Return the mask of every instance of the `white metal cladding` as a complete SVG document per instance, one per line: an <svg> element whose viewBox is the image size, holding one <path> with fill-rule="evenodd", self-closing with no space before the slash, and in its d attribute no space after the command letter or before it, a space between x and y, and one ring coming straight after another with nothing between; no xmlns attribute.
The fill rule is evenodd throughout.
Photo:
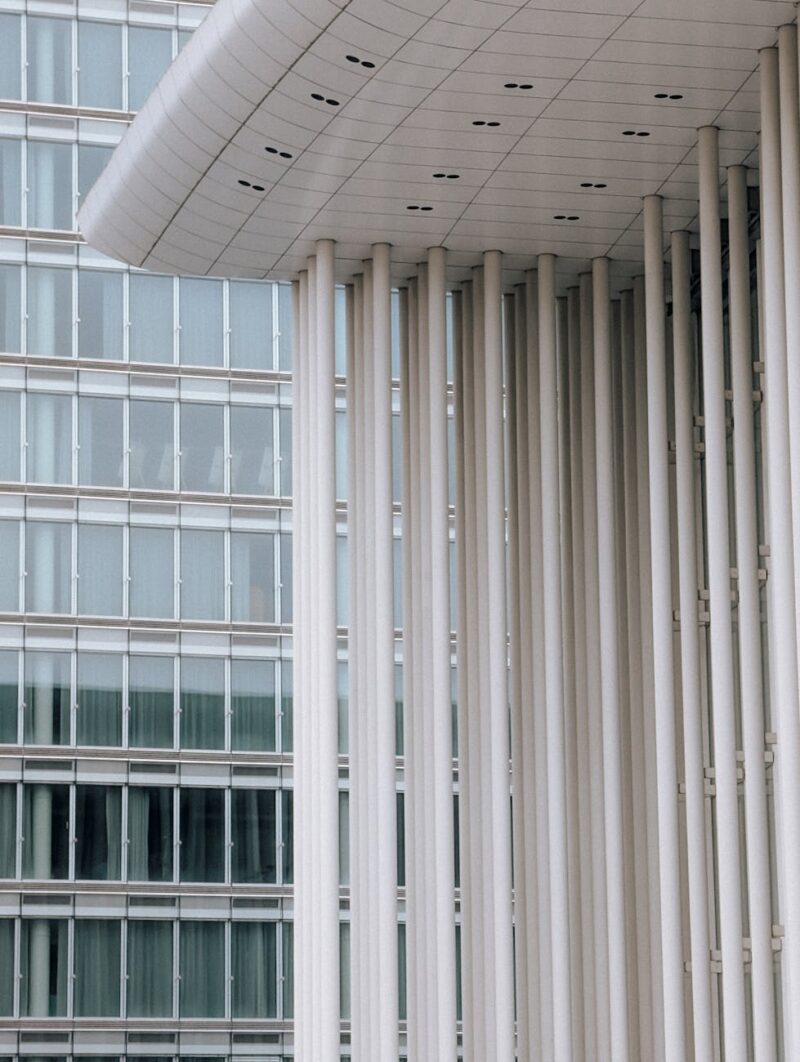
<svg viewBox="0 0 800 1062"><path fill-rule="evenodd" d="M318 238L336 238L338 278L354 274L374 242L392 243L396 275L409 275L430 245L447 244L450 279L464 279L487 245L503 250L507 269L523 269L530 254L556 253L560 273L585 267L589 258L608 255L630 274L641 268L642 195L662 193L669 227L684 226L696 217L696 128L712 124L720 126L720 165L755 164L758 126L757 49L775 44L777 26L794 18L794 5L782 0L743 0L698 4L686 0L575 0L570 11L550 0L498 3L475 0L268 0L221 0L170 68L132 125L79 216L89 242L110 255L155 270L196 274L287 277L297 273Z"/></svg>

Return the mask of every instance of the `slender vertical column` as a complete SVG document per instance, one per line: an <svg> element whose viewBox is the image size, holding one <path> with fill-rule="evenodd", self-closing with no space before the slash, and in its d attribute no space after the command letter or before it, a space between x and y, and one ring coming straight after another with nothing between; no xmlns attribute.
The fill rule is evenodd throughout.
<svg viewBox="0 0 800 1062"><path fill-rule="evenodd" d="M713 1058L713 1029L711 1005L710 940L708 902L702 702L697 607L698 595L697 578L693 377L692 353L689 236L688 232L673 232L672 237L673 346L676 450L677 512L683 735L686 812L693 1031L695 1055L700 1060Z"/></svg>
<svg viewBox="0 0 800 1062"><path fill-rule="evenodd" d="M798 673L794 558L792 536L791 481L783 239L777 50L764 48L760 53L761 109L761 201L763 276L762 288L765 378L766 457L770 556L768 590L771 703L778 740L775 769L779 808L777 845L780 851L780 915L784 930L781 958L785 1057L794 1059L800 1052L800 1016L795 1005L800 991L800 751L800 709L798 705Z"/></svg>
<svg viewBox="0 0 800 1062"><path fill-rule="evenodd" d="M580 831L580 888L581 922L579 939L572 942L573 948L579 948L582 968L583 1040L575 1039L574 1048L576 1056L590 1057L594 1049L596 1024L593 937L591 858L592 845L590 788L585 781L590 777L587 696L586 643L583 488L582 465L582 392L580 314L580 296L578 287L568 289L568 330L570 377L569 383L570 477L572 520L572 554L570 560L573 576L573 597L576 716L577 771L581 783L578 787L578 811Z"/></svg>
<svg viewBox="0 0 800 1062"><path fill-rule="evenodd" d="M433 819L434 857L430 866L432 887L426 899L430 903L436 989L436 1006L432 1016L430 1062L456 1056L456 995L453 854L452 722L450 663L449 547L448 451L447 440L446 258L444 247L433 247L428 254L428 344L430 503L429 537L431 558L431 577L428 587L431 623L430 642L432 660L429 715L431 721L432 739L429 749L433 801L426 811Z"/></svg>
<svg viewBox="0 0 800 1062"><path fill-rule="evenodd" d="M649 467L653 645L659 853L659 878L664 1038L665 1062L678 1062L686 1057L680 890L680 857L677 806L677 783L672 622L665 331L662 202L658 195L644 198L648 441Z"/></svg>
<svg viewBox="0 0 800 1062"><path fill-rule="evenodd" d="M798 78L798 30L796 23L779 27L778 38L780 102L780 133L786 330L788 390L791 395L800 395L800 357L790 353L800 351L800 104ZM795 402L790 402L788 414L792 497L793 534L797 650L800 658L800 413Z"/></svg>
<svg viewBox="0 0 800 1062"><path fill-rule="evenodd" d="M301 578L305 597L300 611L305 623L296 664L301 679L302 700L297 703L295 770L298 804L305 804L301 811L302 832L297 832L299 901L295 929L298 940L297 982L303 1009L297 1017L297 1057L304 1062L335 1062L339 1054L339 956L338 773L336 668L334 353L334 311L333 242L318 241L313 283L309 284L308 313L309 328L308 357L300 360L298 375L307 370L300 384L302 428L308 441L306 471L316 470L297 485L301 494L301 519L306 525L303 550L295 553L295 571L305 566L308 579Z"/></svg>
<svg viewBox="0 0 800 1062"><path fill-rule="evenodd" d="M530 644L531 678L529 694L527 741L531 750L529 773L533 778L531 792L526 804L533 820L537 908L531 913L538 926L538 949L537 958L539 993L538 1005L539 1023L539 1039L542 1057L554 1057L550 891L550 849L548 835L547 725L546 720L543 579L540 400L539 313L538 278L536 271L526 272L527 391L525 398L528 420L528 497L529 505L531 593Z"/></svg>
<svg viewBox="0 0 800 1062"><path fill-rule="evenodd" d="M548 833L550 854L551 935L553 995L554 1059L570 1059L572 1055L568 855L567 846L567 796L562 647L561 569L559 511L559 468L557 407L558 368L556 339L555 256L541 254L538 259L540 424L544 598L545 693L546 699L548 804Z"/></svg>
<svg viewBox="0 0 800 1062"><path fill-rule="evenodd" d="M765 730L762 677L763 671L760 615L755 438L752 389L753 375L751 338L750 273L746 169L740 166L728 168L729 272L729 319L733 396L736 550L738 576L739 666L745 775L745 798L746 844L753 1011L754 1054L767 1062L777 1058L773 967L769 837L765 759Z"/></svg>
<svg viewBox="0 0 800 1062"><path fill-rule="evenodd" d="M740 867L735 714L733 679L733 651L730 597L731 590L728 515L727 443L726 439L719 189L718 129L709 125L699 130L703 402L705 431L706 515L708 543L708 581L710 612L710 659L716 802L717 854L723 1001L723 1023L726 1059L744 1058L747 1050Z"/></svg>
<svg viewBox="0 0 800 1062"><path fill-rule="evenodd" d="M612 376L610 330L609 262L607 258L597 258L592 263L597 513L597 531L602 734L606 860L606 894L608 938L611 1059L627 1059L629 1055L624 862L621 751L618 620L612 400Z"/></svg>
<svg viewBox="0 0 800 1062"><path fill-rule="evenodd" d="M592 293L591 274L583 274L580 279L581 326L582 450L586 644L588 737L589 743L589 781L591 796L591 826L594 976L596 988L596 1051L598 1059L605 1062L610 1058L610 1012L604 822L604 796L602 742L601 667L598 636L600 626L598 584L596 460L595 453L595 404L593 363L594 355Z"/></svg>

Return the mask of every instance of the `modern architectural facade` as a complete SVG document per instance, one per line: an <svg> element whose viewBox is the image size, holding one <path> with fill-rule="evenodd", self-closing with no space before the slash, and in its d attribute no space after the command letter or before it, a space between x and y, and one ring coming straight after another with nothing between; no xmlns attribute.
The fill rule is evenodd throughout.
<svg viewBox="0 0 800 1062"><path fill-rule="evenodd" d="M570 5L472 0L220 0L212 7L157 2L81 7L34 0L0 7L2 516L0 772L0 1054L13 1058L247 1058L331 1062L787 1060L800 1058L800 134L797 12L782 0L732 0L723 7L672 0L587 0Z"/></svg>

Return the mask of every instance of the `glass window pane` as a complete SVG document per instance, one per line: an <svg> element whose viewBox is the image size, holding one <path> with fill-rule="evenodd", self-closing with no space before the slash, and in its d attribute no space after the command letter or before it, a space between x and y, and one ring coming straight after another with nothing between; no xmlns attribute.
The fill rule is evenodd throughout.
<svg viewBox="0 0 800 1062"><path fill-rule="evenodd" d="M118 25L78 20L79 69L78 84L78 102L80 106L116 109L122 109L122 27Z"/></svg>
<svg viewBox="0 0 800 1062"><path fill-rule="evenodd" d="M5 783L0 783L0 878L9 879L16 877L16 798L17 788L16 783ZM0 1004L0 1014L3 1008Z"/></svg>
<svg viewBox="0 0 800 1062"><path fill-rule="evenodd" d="M185 403L180 404L181 444L181 489L190 491L219 492L223 491L224 463L224 406L208 403Z"/></svg>
<svg viewBox="0 0 800 1062"><path fill-rule="evenodd" d="M347 416L345 410L336 410L335 415L335 491L337 499L346 500L347 496Z"/></svg>
<svg viewBox="0 0 800 1062"><path fill-rule="evenodd" d="M3 137L0 140L0 224L11 226L18 226L22 224L21 217L22 192L21 177L21 152L22 140Z"/></svg>
<svg viewBox="0 0 800 1062"><path fill-rule="evenodd" d="M224 661L216 658L182 657L181 662L180 729L180 743L182 748L194 748L217 749L224 747L225 692L224 687Z"/></svg>
<svg viewBox="0 0 800 1062"><path fill-rule="evenodd" d="M218 531L183 529L181 533L181 618L220 620L224 619L224 532Z"/></svg>
<svg viewBox="0 0 800 1062"><path fill-rule="evenodd" d="M27 611L45 613L69 613L71 609L71 556L72 524L37 521L26 523L26 559L25 606Z"/></svg>
<svg viewBox="0 0 800 1062"><path fill-rule="evenodd" d="M186 364L213 365L221 366L223 362L223 344L222 281L191 278L180 278L180 362Z"/></svg>
<svg viewBox="0 0 800 1062"><path fill-rule="evenodd" d="M24 878L38 880L62 880L68 877L69 859L69 787L65 785L54 785L35 783L24 786L23 805L23 840L22 853Z"/></svg>
<svg viewBox="0 0 800 1062"><path fill-rule="evenodd" d="M130 557L129 612L132 617L166 618L174 616L174 531L168 528L130 527Z"/></svg>
<svg viewBox="0 0 800 1062"><path fill-rule="evenodd" d="M71 677L70 654L65 652L27 652L24 657L25 679L23 710L24 714L24 741L30 744L68 744L70 739Z"/></svg>
<svg viewBox="0 0 800 1062"><path fill-rule="evenodd" d="M255 282L231 281L229 287L230 325L230 365L236 368L271 370L273 365L272 285Z"/></svg>
<svg viewBox="0 0 800 1062"><path fill-rule="evenodd" d="M80 357L102 359L123 360L123 273L114 271L80 270L79 275L79 315L78 353Z"/></svg>
<svg viewBox="0 0 800 1062"><path fill-rule="evenodd" d="M186 882L220 882L224 880L224 789L181 788L180 796L180 880Z"/></svg>
<svg viewBox="0 0 800 1062"><path fill-rule="evenodd" d="M17 100L21 99L21 17L15 14L0 13L0 98L6 99Z"/></svg>
<svg viewBox="0 0 800 1062"><path fill-rule="evenodd" d="M120 965L121 921L104 919L75 919L75 959L74 1016L118 1016L120 1012L120 990L121 974Z"/></svg>
<svg viewBox="0 0 800 1062"><path fill-rule="evenodd" d="M273 622L275 617L274 566L274 535L269 533L249 532L231 532L231 565L232 599L231 616L234 621Z"/></svg>
<svg viewBox="0 0 800 1062"><path fill-rule="evenodd" d="M72 396L29 392L27 396L27 481L38 483L72 483Z"/></svg>
<svg viewBox="0 0 800 1062"><path fill-rule="evenodd" d="M72 26L70 21L63 19L42 18L29 16L27 20L27 94L28 100L72 104Z"/></svg>
<svg viewBox="0 0 800 1062"><path fill-rule="evenodd" d="M0 653L0 744L16 744L18 736L18 722L19 678L18 655L16 651L3 649Z"/></svg>
<svg viewBox="0 0 800 1062"><path fill-rule="evenodd" d="M347 350L347 296L345 287L337 286L335 292L335 374L341 376L346 376Z"/></svg>
<svg viewBox="0 0 800 1062"><path fill-rule="evenodd" d="M277 1018L277 924L268 922L248 922L234 921L232 925L232 1006L234 1018Z"/></svg>
<svg viewBox="0 0 800 1062"><path fill-rule="evenodd" d="M392 501L398 504L401 500L402 482L402 430L400 414L395 412L392 416Z"/></svg>
<svg viewBox="0 0 800 1062"><path fill-rule="evenodd" d="M158 786L148 787L130 786L128 796L128 879L134 881L173 881L174 832L173 827L173 791L172 787Z"/></svg>
<svg viewBox="0 0 800 1062"><path fill-rule="evenodd" d="M21 349L21 267L16 265L9 265L1 264L0 269L0 353L19 353Z"/></svg>
<svg viewBox="0 0 800 1062"><path fill-rule="evenodd" d="M64 919L33 919L22 919L21 948L21 988L20 1009L22 1016L64 1016L67 1012L68 957L68 921Z"/></svg>
<svg viewBox="0 0 800 1062"><path fill-rule="evenodd" d="M131 273L129 280L129 314L130 322L129 345L129 360L136 362L172 363L174 359L173 349L174 341L173 280L169 277Z"/></svg>
<svg viewBox="0 0 800 1062"><path fill-rule="evenodd" d="M7 612L17 612L20 608L20 562L19 557L20 521L14 520L0 520L0 555L3 559L0 569L0 611Z"/></svg>
<svg viewBox="0 0 800 1062"><path fill-rule="evenodd" d="M77 785L76 790L76 815L75 878L83 880L120 880L121 826L121 786Z"/></svg>
<svg viewBox="0 0 800 1062"><path fill-rule="evenodd" d="M77 744L82 745L119 747L122 737L122 656L109 653L79 652L78 657L76 714L77 722Z"/></svg>
<svg viewBox="0 0 800 1062"><path fill-rule="evenodd" d="M290 408L280 408L279 413L280 477L280 497L292 497L292 451L291 447L292 425L292 412Z"/></svg>
<svg viewBox="0 0 800 1062"><path fill-rule="evenodd" d="M130 442L129 465L129 483L131 488L174 490L175 453L174 440L174 403L165 401L131 400L129 406Z"/></svg>
<svg viewBox="0 0 800 1062"><path fill-rule="evenodd" d="M110 158L114 148L110 146L87 144L78 144L78 191L81 203L84 201L92 187L102 172Z"/></svg>
<svg viewBox="0 0 800 1062"><path fill-rule="evenodd" d="M8 391L0 391L0 480L6 482L18 482L20 477L20 392Z"/></svg>
<svg viewBox="0 0 800 1062"><path fill-rule="evenodd" d="M171 1017L173 1009L172 999L173 983L173 925L170 921L132 919L128 921L127 946L127 1017Z"/></svg>
<svg viewBox="0 0 800 1062"><path fill-rule="evenodd" d="M269 495L274 494L274 456L273 438L274 410L270 408L232 405L230 409L231 493L238 494Z"/></svg>
<svg viewBox="0 0 800 1062"><path fill-rule="evenodd" d="M135 655L129 658L129 744L134 747L172 747L174 742L174 673L172 658Z"/></svg>
<svg viewBox="0 0 800 1062"><path fill-rule="evenodd" d="M72 143L29 140L27 155L28 162L27 177L28 190L27 209L27 226L32 228L70 230L73 226L72 167Z"/></svg>
<svg viewBox="0 0 800 1062"><path fill-rule="evenodd" d="M223 1017L225 1012L225 998L224 983L225 969L224 946L224 924L220 922L184 920L180 924L180 1017Z"/></svg>
<svg viewBox="0 0 800 1062"><path fill-rule="evenodd" d="M122 615L123 593L122 581L123 541L123 528L119 526L96 524L78 524L78 612L82 614L116 616Z"/></svg>
<svg viewBox="0 0 800 1062"><path fill-rule="evenodd" d="M79 400L79 483L117 487L123 486L124 414L124 404L123 399L81 396Z"/></svg>
<svg viewBox="0 0 800 1062"><path fill-rule="evenodd" d="M34 355L72 357L72 270L30 265L27 271L27 352Z"/></svg>
<svg viewBox="0 0 800 1062"><path fill-rule="evenodd" d="M281 661L281 750L287 752L291 752L293 748L293 666L291 661Z"/></svg>
<svg viewBox="0 0 800 1062"><path fill-rule="evenodd" d="M15 921L10 918L1 918L0 923L0 1016L13 1016L14 996L15 968L14 962L15 954L15 944L14 940L15 928Z"/></svg>
<svg viewBox="0 0 800 1062"><path fill-rule="evenodd" d="M279 537L280 549L280 613L277 621L284 623L291 623L293 616L293 595L292 562L293 542L291 533L281 532Z"/></svg>
<svg viewBox="0 0 800 1062"><path fill-rule="evenodd" d="M231 663L231 674L232 746L234 750L272 751L276 749L275 704L275 662L235 659Z"/></svg>
<svg viewBox="0 0 800 1062"><path fill-rule="evenodd" d="M283 1017L290 1020L293 1018L294 1012L293 1004L294 1000L294 984L293 973L294 969L293 956L293 922L288 922L282 923L283 963L282 973L283 977Z"/></svg>
<svg viewBox="0 0 800 1062"><path fill-rule="evenodd" d="M277 877L276 846L277 842L276 823L276 790L233 789L231 793L232 859L232 881L246 883L276 883Z"/></svg>
<svg viewBox="0 0 800 1062"><path fill-rule="evenodd" d="M282 792L281 803L282 831L282 883L287 884L293 883L293 791L287 789Z"/></svg>
<svg viewBox="0 0 800 1062"><path fill-rule="evenodd" d="M172 32L168 29L161 29L130 26L128 32L128 67L130 72L128 80L128 110L134 111L140 108L152 91L171 62L172 56Z"/></svg>
<svg viewBox="0 0 800 1062"><path fill-rule="evenodd" d="M336 540L336 621L338 626L347 626L348 622L348 567L347 538L342 535L337 535Z"/></svg>
<svg viewBox="0 0 800 1062"><path fill-rule="evenodd" d="M291 371L292 365L292 329L293 315L291 285L287 284L278 284L279 331L279 370L287 372Z"/></svg>

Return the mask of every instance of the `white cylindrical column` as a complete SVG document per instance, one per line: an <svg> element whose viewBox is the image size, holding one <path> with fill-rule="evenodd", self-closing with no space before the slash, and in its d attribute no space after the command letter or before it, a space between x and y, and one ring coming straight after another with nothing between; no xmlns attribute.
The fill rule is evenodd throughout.
<svg viewBox="0 0 800 1062"><path fill-rule="evenodd" d="M677 779L675 733L675 701L673 661L668 453L662 202L658 195L644 198L647 395L650 513L655 739L657 782L662 981L665 1062L683 1062L686 1056L680 887L680 854L677 807Z"/></svg>
<svg viewBox="0 0 800 1062"><path fill-rule="evenodd" d="M778 739L775 769L779 812L777 844L780 850L780 915L784 930L781 958L785 1057L792 1058L800 1054L800 1019L796 1006L800 985L800 709L798 705L797 633L791 499L792 483L789 437L789 403L784 270L778 75L778 52L774 49L763 49L760 54L761 118L761 207L763 274L762 289L765 377L766 462L770 559L768 586L769 627L770 699Z"/></svg>
<svg viewBox="0 0 800 1062"><path fill-rule="evenodd" d="M613 438L609 266L608 258L597 258L592 262L597 522L600 674L601 686L603 781L605 819L607 928L608 932L609 1012L611 1058L624 1060L629 1057L629 1041L627 991L627 958L621 750L617 580L616 545L616 527Z"/></svg>
<svg viewBox="0 0 800 1062"><path fill-rule="evenodd" d="M572 1035L566 773L562 655L561 559L559 513L558 396L558 364L556 339L555 256L540 254L538 261L539 385L544 612L545 692L547 732L548 826L549 845L553 1003L554 1059L572 1059Z"/></svg>
<svg viewBox="0 0 800 1062"><path fill-rule="evenodd" d="M753 379L750 296L750 247L748 229L747 170L738 166L728 168L729 280L729 321L733 399L736 548L736 565L738 573L739 672L745 776L745 811L752 996L754 1051L759 1060L770 1062L777 1057L773 966L769 836L765 758L765 734L759 581L756 468L752 383Z"/></svg>
<svg viewBox="0 0 800 1062"><path fill-rule="evenodd" d="M731 589L728 511L728 485L724 365L719 186L718 130L710 125L699 129L701 301L704 433L705 449L706 528L709 543L708 558L710 676L715 772L719 920L722 961L723 1017L726 1058L743 1059L746 1053L746 1012L743 957L742 895L741 897L735 713L733 678L733 646L731 620Z"/></svg>
<svg viewBox="0 0 800 1062"><path fill-rule="evenodd" d="M714 1047L712 1011L706 837L705 759L703 749L703 729L698 612L697 558L695 497L694 376L692 345L689 232L674 232L672 238L673 351L675 410L678 554L684 768L685 782L693 1029L695 1053L699 1059L712 1059Z"/></svg>

